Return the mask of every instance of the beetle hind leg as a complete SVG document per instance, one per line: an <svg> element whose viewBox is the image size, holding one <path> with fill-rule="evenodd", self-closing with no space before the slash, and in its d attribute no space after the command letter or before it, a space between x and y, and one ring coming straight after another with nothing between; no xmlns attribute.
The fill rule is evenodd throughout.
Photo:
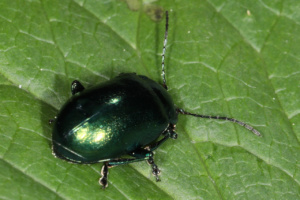
<svg viewBox="0 0 300 200"><path fill-rule="evenodd" d="M108 173L109 175L108 168L108 164L109 163L105 162L101 170L101 174L102 176L99 180L99 184L103 186L102 187L104 190L108 185Z"/></svg>

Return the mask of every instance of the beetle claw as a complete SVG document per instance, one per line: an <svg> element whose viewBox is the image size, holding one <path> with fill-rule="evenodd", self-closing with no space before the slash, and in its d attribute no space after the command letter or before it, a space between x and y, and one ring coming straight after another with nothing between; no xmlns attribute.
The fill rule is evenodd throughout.
<svg viewBox="0 0 300 200"><path fill-rule="evenodd" d="M158 175L157 177L156 175L156 182L160 182L161 180Z"/></svg>
<svg viewBox="0 0 300 200"><path fill-rule="evenodd" d="M178 134L176 132L172 131L170 134L170 137L175 140L176 138L177 140Z"/></svg>

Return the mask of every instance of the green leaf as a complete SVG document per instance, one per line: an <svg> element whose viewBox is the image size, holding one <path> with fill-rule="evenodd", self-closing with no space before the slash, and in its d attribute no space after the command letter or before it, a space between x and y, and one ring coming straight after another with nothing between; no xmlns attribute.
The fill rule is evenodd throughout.
<svg viewBox="0 0 300 200"><path fill-rule="evenodd" d="M112 0L102 1L66 0L16 1L2 0L0 4L0 95L0 199L300 199L300 144L300 81L299 61L300 53L300 3L291 0L233 1L210 0L206 1L141 1L133 0L122 1ZM165 20L158 21L161 10L169 10L170 25L166 60L166 73L169 90L177 106L195 113L233 117L252 125L262 133L263 137L258 137L242 127L228 122L195 118L188 116L179 116L177 127L178 139L169 141L156 151L155 160L161 171L161 182L155 182L149 166L143 162L112 168L109 175L109 186L105 191L100 189L98 181L102 164L86 165L75 165L53 157L51 153L51 127L48 122L70 96L70 83L75 79L79 80L87 87L106 81L123 72L134 72L145 75L160 83L161 56Z"/></svg>

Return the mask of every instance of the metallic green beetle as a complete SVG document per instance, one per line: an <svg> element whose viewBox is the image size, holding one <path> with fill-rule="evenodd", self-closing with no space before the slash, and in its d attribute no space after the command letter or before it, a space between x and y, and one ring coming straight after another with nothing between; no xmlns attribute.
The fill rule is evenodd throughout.
<svg viewBox="0 0 300 200"><path fill-rule="evenodd" d="M83 163L81 164L104 162L101 172L102 176L99 181L103 188L106 188L108 184L108 167L146 160L152 167L152 172L158 182L160 170L154 162L153 155L153 151L169 138L177 139L175 128L178 114L191 115L196 117L225 120L235 122L248 129L260 137L260 133L252 127L242 122L232 118L200 115L187 112L180 108L176 108L171 97L167 91L167 88L164 69L164 57L167 43L168 25L168 14L166 11L166 27L162 58L162 68L163 86L146 77L132 73L119 74L116 78L86 90L79 81L73 81L71 88L73 96L62 108L54 121L52 140L52 149L55 156L73 163Z"/></svg>

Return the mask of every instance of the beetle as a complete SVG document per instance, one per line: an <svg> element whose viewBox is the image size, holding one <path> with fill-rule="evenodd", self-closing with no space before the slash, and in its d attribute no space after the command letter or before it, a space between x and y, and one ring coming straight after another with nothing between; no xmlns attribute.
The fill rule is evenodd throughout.
<svg viewBox="0 0 300 200"><path fill-rule="evenodd" d="M156 181L160 181L159 176L160 171L154 161L153 155L153 151L170 138L177 139L177 134L175 129L178 118L178 114L190 115L195 117L224 120L233 122L243 126L257 135L262 136L259 132L251 126L233 118L214 116L201 115L188 112L181 108L177 108L168 92L165 75L165 67L164 63L168 32L168 12L166 12L166 17L165 32L162 56L162 75L163 83L162 85L152 80L145 76L132 73L124 73L108 81L87 89L77 80L72 82L71 87L72 96L61 109L55 119L52 134L52 148L54 156L73 163L86 164L104 162L101 172L102 177L98 180L104 189L108 186L108 169L111 167L141 161L147 161L151 166L153 175L156 177Z"/></svg>

